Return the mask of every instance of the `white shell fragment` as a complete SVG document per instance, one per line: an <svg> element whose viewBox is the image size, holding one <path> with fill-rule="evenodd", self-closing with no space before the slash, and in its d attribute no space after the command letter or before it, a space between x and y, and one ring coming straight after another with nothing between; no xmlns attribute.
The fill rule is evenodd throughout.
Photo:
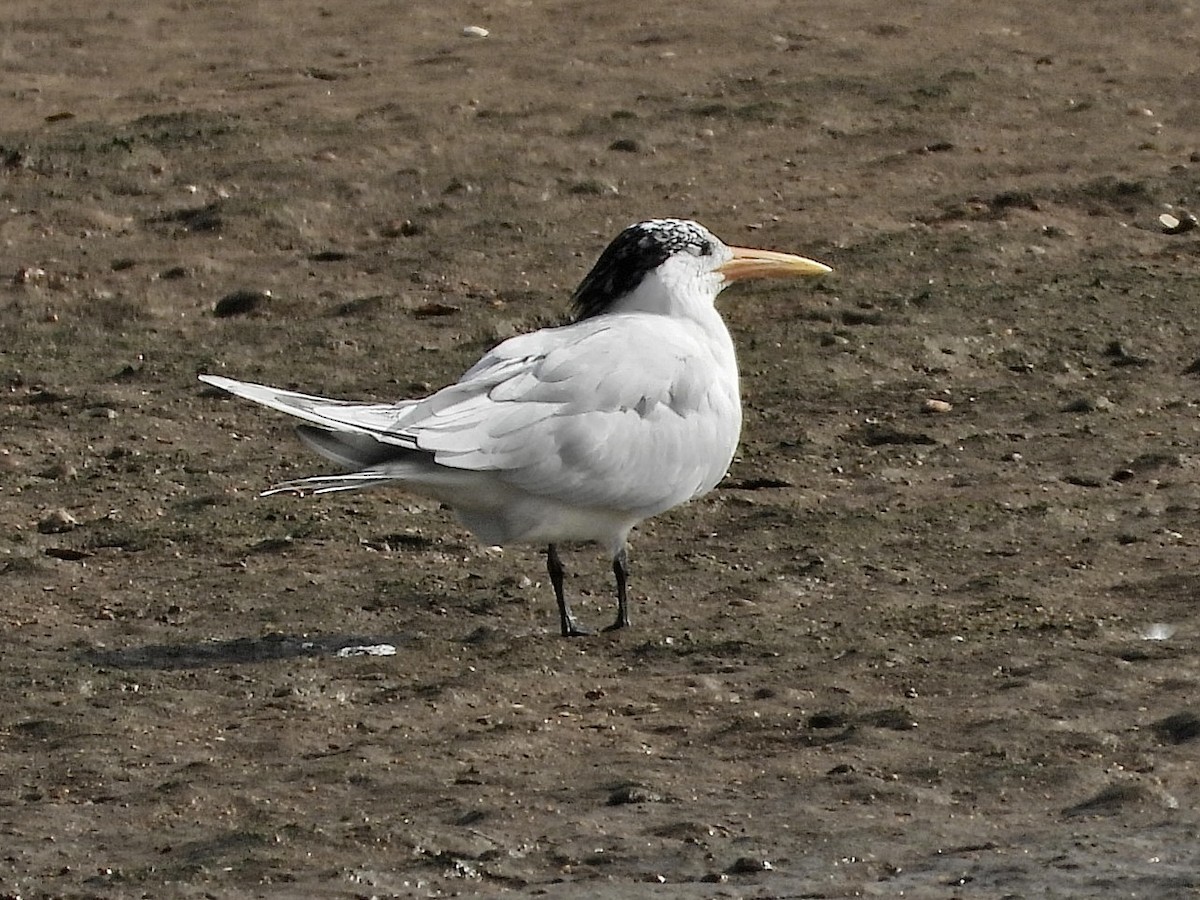
<svg viewBox="0 0 1200 900"><path fill-rule="evenodd" d="M1140 630L1139 635L1143 640L1158 641L1162 641L1167 640L1173 636L1177 630L1175 626L1164 623L1153 623Z"/></svg>
<svg viewBox="0 0 1200 900"><path fill-rule="evenodd" d="M483 38L488 37L490 33L488 29L479 26L471 25L463 28L462 31L462 36L470 38Z"/></svg>
<svg viewBox="0 0 1200 900"><path fill-rule="evenodd" d="M1196 216L1188 212L1181 211L1178 217L1169 213L1165 213L1159 216L1158 220L1165 234L1183 234L1195 228L1198 224Z"/></svg>
<svg viewBox="0 0 1200 900"><path fill-rule="evenodd" d="M337 658L345 658L361 656L392 656L396 654L396 649L394 645L386 644L378 644L374 645L358 645L343 647L336 652Z"/></svg>

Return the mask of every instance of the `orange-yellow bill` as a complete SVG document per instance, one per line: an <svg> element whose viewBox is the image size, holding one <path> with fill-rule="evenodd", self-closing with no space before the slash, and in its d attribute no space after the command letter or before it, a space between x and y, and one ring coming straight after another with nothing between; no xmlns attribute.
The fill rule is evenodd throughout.
<svg viewBox="0 0 1200 900"><path fill-rule="evenodd" d="M833 271L830 267L816 261L795 255L772 251L738 247L731 247L734 256L718 269L728 281L732 281L763 278L786 278L821 275Z"/></svg>

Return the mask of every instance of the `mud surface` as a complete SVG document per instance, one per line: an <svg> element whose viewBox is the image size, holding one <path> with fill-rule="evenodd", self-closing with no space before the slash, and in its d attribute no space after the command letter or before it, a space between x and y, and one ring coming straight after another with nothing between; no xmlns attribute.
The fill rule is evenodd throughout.
<svg viewBox="0 0 1200 900"><path fill-rule="evenodd" d="M1200 23L1190 2L604 3L167 2L120 4L8 0L0 30L0 374L5 388L0 413L0 886L5 897L372 897L494 894L555 897L1194 897L1200 889L1200 679L1199 232L1163 234L1158 215L1200 205ZM269 482L322 471L279 416L201 386L205 371L351 398L413 397L452 379L499 338L561 320L568 292L619 227L661 215L696 217L730 242L803 252L837 268L823 283L730 290L722 305L741 351L747 419L742 450L722 488L637 530L633 545L634 628L618 635L563 641L538 548L483 549L435 505L390 492L319 499L256 496ZM614 609L607 563L592 547L566 554L579 614L601 624ZM347 647L382 644L395 656L339 655Z"/></svg>

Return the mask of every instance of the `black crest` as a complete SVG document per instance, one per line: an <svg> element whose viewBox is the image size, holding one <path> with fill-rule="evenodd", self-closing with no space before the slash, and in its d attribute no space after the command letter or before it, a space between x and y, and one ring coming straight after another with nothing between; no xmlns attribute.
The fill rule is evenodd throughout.
<svg viewBox="0 0 1200 900"><path fill-rule="evenodd" d="M627 227L609 244L571 297L573 320L579 321L608 311L616 301L635 289L646 275L676 253L686 250L697 255L710 255L714 249L710 235L696 222L673 219L660 219L641 222Z"/></svg>

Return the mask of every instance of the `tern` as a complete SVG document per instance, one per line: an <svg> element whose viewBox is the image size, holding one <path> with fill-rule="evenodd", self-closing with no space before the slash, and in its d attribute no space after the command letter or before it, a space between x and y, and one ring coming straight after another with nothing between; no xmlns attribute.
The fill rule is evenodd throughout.
<svg viewBox="0 0 1200 900"><path fill-rule="evenodd" d="M629 626L627 538L637 523L710 492L725 475L739 441L742 419L738 370L733 341L714 304L719 292L735 281L820 275L832 270L819 262L786 253L728 246L695 221L657 218L628 226L610 243L572 295L570 323L515 336L494 347L456 382L423 399L381 404L335 400L212 375L200 375L203 382L303 420L296 430L306 446L350 471L283 482L263 493L319 494L391 484L445 503L485 545L546 544L547 569L555 594L563 637L591 634L573 615L565 597L559 543L598 542L609 551L617 589L617 618L605 631Z"/></svg>

